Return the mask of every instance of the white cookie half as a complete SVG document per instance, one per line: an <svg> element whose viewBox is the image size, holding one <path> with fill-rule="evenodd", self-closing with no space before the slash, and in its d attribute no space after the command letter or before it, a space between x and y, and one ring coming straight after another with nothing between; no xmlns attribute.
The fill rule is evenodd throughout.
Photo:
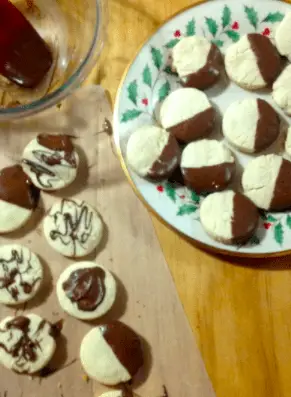
<svg viewBox="0 0 291 397"><path fill-rule="evenodd" d="M98 247L103 235L103 224L99 215L95 209L84 201L76 199L64 199L53 205L44 220L43 225L44 234L51 247L63 255L69 257L82 257L88 255Z"/></svg>
<svg viewBox="0 0 291 397"><path fill-rule="evenodd" d="M23 246L15 244L7 245L0 246L0 302L5 304L14 305L26 302L33 298L40 288L43 278L43 268L37 256L27 248Z"/></svg>
<svg viewBox="0 0 291 397"><path fill-rule="evenodd" d="M283 71L274 83L273 86L273 90L272 95L275 102L286 114L291 116L291 65L288 65Z"/></svg>
<svg viewBox="0 0 291 397"><path fill-rule="evenodd" d="M290 12L288 13L287 13L282 21L279 25L276 31L275 36L275 43L278 50L281 55L287 57L290 62L291 60L291 12Z"/></svg>
<svg viewBox="0 0 291 397"><path fill-rule="evenodd" d="M122 390L114 390L112 391L106 392L100 395L99 397L126 397L126 396Z"/></svg>
<svg viewBox="0 0 291 397"><path fill-rule="evenodd" d="M52 329L51 324L37 315L33 314L28 314L24 316L14 317L9 317L3 320L0 324L0 363L6 367L18 373L29 374L33 374L39 371L47 365L51 359L56 349L56 342L52 335Z"/></svg>
<svg viewBox="0 0 291 397"><path fill-rule="evenodd" d="M111 308L116 298L116 282L114 276L105 268L93 262L78 262L70 266L61 274L57 283L57 295L61 308L72 316L82 320L90 320L98 318L107 313Z"/></svg>
<svg viewBox="0 0 291 397"><path fill-rule="evenodd" d="M23 226L30 218L33 212L33 210L18 206L0 199L0 233L9 233L13 231L17 230Z"/></svg>

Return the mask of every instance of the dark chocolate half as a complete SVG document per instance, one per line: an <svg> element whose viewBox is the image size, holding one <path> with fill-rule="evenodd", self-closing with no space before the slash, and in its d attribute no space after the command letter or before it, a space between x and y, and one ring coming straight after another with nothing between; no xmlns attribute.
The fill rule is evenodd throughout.
<svg viewBox="0 0 291 397"><path fill-rule="evenodd" d="M255 153L265 149L271 145L278 137L280 133L280 119L276 111L265 101L261 99L257 99L257 101L259 116L256 133L255 142Z"/></svg>
<svg viewBox="0 0 291 397"><path fill-rule="evenodd" d="M283 159L276 182L270 207L271 210L285 210L291 207L291 163L287 160Z"/></svg>

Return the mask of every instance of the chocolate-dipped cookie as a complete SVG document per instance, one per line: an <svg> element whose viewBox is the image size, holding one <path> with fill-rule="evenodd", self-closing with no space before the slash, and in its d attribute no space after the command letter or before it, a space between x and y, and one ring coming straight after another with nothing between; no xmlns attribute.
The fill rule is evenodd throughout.
<svg viewBox="0 0 291 397"><path fill-rule="evenodd" d="M198 193L219 191L220 190L224 190L232 180L235 173L235 160L230 150L222 143L215 140L200 140L202 141L193 142L187 145L182 153L181 166L183 176L186 185L193 189Z"/></svg>
<svg viewBox="0 0 291 397"><path fill-rule="evenodd" d="M259 219L259 214L255 205L245 196L239 193L231 191L212 193L203 201L200 210L200 215L201 223L207 233L214 239L225 244L242 244L248 241L255 231L258 225Z"/></svg>
<svg viewBox="0 0 291 397"><path fill-rule="evenodd" d="M278 137L280 133L280 120L276 111L265 101L261 99L248 98L243 100L235 102L229 106L224 115L223 120L223 133L229 142L239 150L246 153L257 153L269 147Z"/></svg>
<svg viewBox="0 0 291 397"><path fill-rule="evenodd" d="M69 136L65 135L47 135L43 134L38 136L29 143L24 150L22 157L22 166L24 171L38 188L43 190L52 191L61 189L71 184L76 178L79 161L79 157L73 145Z"/></svg>
<svg viewBox="0 0 291 397"><path fill-rule="evenodd" d="M15 244L6 245L0 246L0 302L6 304L13 305L17 305L28 301L34 297L40 288L43 278L43 271L42 266L37 256L27 248L23 246Z"/></svg>
<svg viewBox="0 0 291 397"><path fill-rule="evenodd" d="M39 190L32 184L30 179L23 171L21 165L16 165L0 170L0 233L7 233L18 229L24 225L28 220L37 206L39 198Z"/></svg>
<svg viewBox="0 0 291 397"><path fill-rule="evenodd" d="M291 186L290 182L291 178L291 162L275 154L268 154L270 155L261 156L249 162L244 171L242 179L242 185L244 190L244 194L251 199L256 206L262 209L269 210L285 210L291 207Z"/></svg>
<svg viewBox="0 0 291 397"><path fill-rule="evenodd" d="M176 139L167 131L159 127L150 125L148 126L143 126L132 133L127 144L126 156L128 164L139 176L153 180L160 180L168 178L178 166L180 159L180 150Z"/></svg>
<svg viewBox="0 0 291 397"><path fill-rule="evenodd" d="M244 89L254 90L266 87L272 85L280 73L282 66L280 56L277 50L270 40L269 38L257 33L252 33L242 37L240 40L229 47L226 52L225 59L225 67L229 78Z"/></svg>
<svg viewBox="0 0 291 397"><path fill-rule="evenodd" d="M143 352L140 338L134 331L124 324L117 321L101 325L91 330L83 339L80 350L80 356L82 365L87 374L94 379L106 385L116 385L120 383L129 382L143 365Z"/></svg>
<svg viewBox="0 0 291 397"><path fill-rule="evenodd" d="M116 297L116 282L110 271L99 265L93 262L78 262L68 267L61 275L57 283L57 294L60 305L67 313L79 319L86 320L90 320L98 318L104 315L111 309Z"/></svg>
<svg viewBox="0 0 291 397"><path fill-rule="evenodd" d="M207 136L212 132L215 126L216 114L206 95L202 92L193 88L183 88L172 92L165 100L161 106L160 119L162 126L175 136L179 142L188 143Z"/></svg>
<svg viewBox="0 0 291 397"><path fill-rule="evenodd" d="M291 60L291 38L290 40L291 34L291 12L288 12L277 28L275 34L275 43L276 47L280 54L280 55L285 56L287 57L290 62Z"/></svg>
<svg viewBox="0 0 291 397"><path fill-rule="evenodd" d="M28 314L24 316L10 317L3 320L0 324L0 363L9 369L21 374L33 374L39 371L46 366L51 359L56 349L56 343L53 328L51 324L37 315L33 314Z"/></svg>
<svg viewBox="0 0 291 397"><path fill-rule="evenodd" d="M279 76L273 85L272 97L275 102L287 115L291 116L291 65L288 65Z"/></svg>
<svg viewBox="0 0 291 397"><path fill-rule="evenodd" d="M209 41L205 38L200 36L183 37L172 51L172 68L177 72L184 87L190 87L203 90L208 88L218 82L223 68L223 60L222 55L217 46Z"/></svg>

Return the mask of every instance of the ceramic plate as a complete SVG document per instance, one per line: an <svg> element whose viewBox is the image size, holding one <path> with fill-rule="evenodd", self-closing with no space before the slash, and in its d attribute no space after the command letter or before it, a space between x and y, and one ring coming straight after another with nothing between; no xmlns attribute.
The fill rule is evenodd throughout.
<svg viewBox="0 0 291 397"><path fill-rule="evenodd" d="M170 49L184 36L203 35L220 47L223 52L243 35L252 32L258 32L271 38L279 23L287 11L291 11L291 6L281 1L267 0L240 1L242 0L228 1L215 0L203 3L185 11L165 23L145 44L129 68L120 88L116 103L114 118L114 136L123 166L127 168L124 156L127 142L130 135L136 128L145 124L156 123L160 104L171 91L179 87L176 76L172 74L168 65ZM204 232L199 219L199 210L203 197L184 187L176 187L169 182L156 184L145 181L127 169L127 173L136 190L150 208L166 222L180 232L196 241L216 250L231 254L256 256L261 255L278 254L291 249L291 212L278 213L260 212L261 222L256 233L246 246L228 246L215 242ZM260 97L265 99L275 106L269 93L253 93L246 91L227 81L222 81L220 85L212 88L206 92L213 104L223 114L229 105L234 101L250 97ZM252 157L235 151L238 161L243 167Z"/></svg>

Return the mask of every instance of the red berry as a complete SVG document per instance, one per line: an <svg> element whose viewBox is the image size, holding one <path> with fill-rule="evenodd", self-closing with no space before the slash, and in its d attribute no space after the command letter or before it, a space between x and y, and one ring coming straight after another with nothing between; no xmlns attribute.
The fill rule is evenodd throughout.
<svg viewBox="0 0 291 397"><path fill-rule="evenodd" d="M180 197L181 199L185 199L185 195L181 195Z"/></svg>
<svg viewBox="0 0 291 397"><path fill-rule="evenodd" d="M158 185L157 188L157 190L161 193L164 191L164 187L162 185Z"/></svg>
<svg viewBox="0 0 291 397"><path fill-rule="evenodd" d="M142 100L142 104L146 106L148 106L148 100L149 99L145 98L143 99Z"/></svg>
<svg viewBox="0 0 291 397"><path fill-rule="evenodd" d="M176 30L174 33L174 37L178 38L181 37L181 33L180 30Z"/></svg>
<svg viewBox="0 0 291 397"><path fill-rule="evenodd" d="M269 36L271 32L272 31L268 28L264 28L266 29L262 32L262 35L267 36Z"/></svg>
<svg viewBox="0 0 291 397"><path fill-rule="evenodd" d="M237 21L232 24L232 29L234 30L238 30L239 28L239 24Z"/></svg>
<svg viewBox="0 0 291 397"><path fill-rule="evenodd" d="M268 230L272 227L272 224L270 223L264 223L264 227L267 231Z"/></svg>

